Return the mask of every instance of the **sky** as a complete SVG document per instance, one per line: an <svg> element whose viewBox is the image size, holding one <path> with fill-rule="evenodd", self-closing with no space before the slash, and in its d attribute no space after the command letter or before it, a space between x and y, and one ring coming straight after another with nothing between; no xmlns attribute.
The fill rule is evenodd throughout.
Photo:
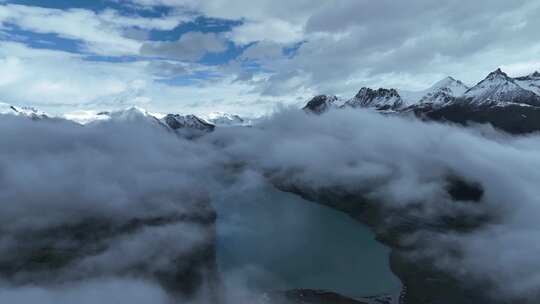
<svg viewBox="0 0 540 304"><path fill-rule="evenodd" d="M526 75L540 69L540 2L533 0L483 0L473 1L449 0L444 2L428 0L393 1L345 0L278 0L0 0L0 101L19 106L32 106L48 112L70 112L84 110L106 110L138 106L152 111L200 114L219 111L249 116L263 115L281 106L298 106L315 94L336 94L345 98L353 96L361 87L390 87L408 90L422 90L446 76L452 76L472 85L479 81L488 73L500 67L512 76Z"/></svg>

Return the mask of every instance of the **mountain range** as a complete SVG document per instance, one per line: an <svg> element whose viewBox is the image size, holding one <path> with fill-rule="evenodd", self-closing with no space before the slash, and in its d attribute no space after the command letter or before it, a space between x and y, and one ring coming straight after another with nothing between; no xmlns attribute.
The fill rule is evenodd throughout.
<svg viewBox="0 0 540 304"><path fill-rule="evenodd" d="M475 86L469 87L462 82L451 77L447 77L426 90L414 93L385 88L373 89L364 87L352 98L348 100L342 100L336 96L324 95L315 96L305 105L304 110L312 113L321 114L331 109L367 108L386 113L391 113L403 115L411 113L422 119L451 122L460 124L479 123L490 123L495 127L514 134L528 133L540 130L540 72L535 72L527 76L512 78L499 68L489 74Z"/></svg>
<svg viewBox="0 0 540 304"><path fill-rule="evenodd" d="M46 113L37 110L37 109L30 107L18 107L14 106L1 102L0 103L0 114L9 114L27 117L33 119L38 119L45 118L47 117Z"/></svg>
<svg viewBox="0 0 540 304"><path fill-rule="evenodd" d="M243 118L239 116L225 113L210 113L204 118L190 114L185 115L177 114L169 114L153 113L139 107L130 107L122 110L112 111L81 111L68 114L59 117L50 115L29 107L17 107L4 103L0 103L0 114L21 116L37 120L40 119L66 119L82 125L102 122L106 121L121 122L130 122L149 123L161 126L173 131L182 132L186 131L191 133L195 132L200 133L210 132L214 130L216 126L223 127L251 125L252 120Z"/></svg>
<svg viewBox="0 0 540 304"><path fill-rule="evenodd" d="M332 109L371 109L385 114L404 115L412 115L424 120L442 121L467 125L473 123L489 123L497 128L513 134L520 134L540 131L540 72L535 72L529 75L512 78L500 69L496 69L475 85L471 87L452 77L446 77L424 91L413 92L388 88L375 89L366 87L361 88L356 95L349 99L345 99L332 95L318 95L309 100L303 109L308 113L322 114ZM109 112L83 111L67 114L60 117L82 124L111 120L143 120L158 124L175 131L203 132L212 132L216 127L235 126L250 126L254 121L233 114L223 113L210 113L203 118L195 115L166 114L152 113L137 107L133 107L122 110ZM57 118L30 107L18 107L0 102L0 114L18 115L34 119Z"/></svg>

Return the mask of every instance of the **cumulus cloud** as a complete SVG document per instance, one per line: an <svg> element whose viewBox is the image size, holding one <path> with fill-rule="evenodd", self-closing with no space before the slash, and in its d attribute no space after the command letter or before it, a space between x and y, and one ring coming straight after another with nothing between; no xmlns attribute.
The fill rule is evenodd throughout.
<svg viewBox="0 0 540 304"><path fill-rule="evenodd" d="M131 106L142 106L151 111L168 113L175 112L190 114L206 114L213 111L230 112L248 116L261 115L271 111L275 104L284 98L263 98L253 91L253 86L245 82L234 82L236 73L229 74L230 70L223 70L193 63L170 60L124 62L90 61L79 55L66 52L31 48L21 43L3 42L0 46L0 61L4 65L0 75L1 101L11 104L25 106L31 105L53 114L59 114L81 110L95 110L100 111L123 108ZM170 77L179 77L188 84L182 85L169 84L162 82ZM190 75L201 73L215 76L210 80L198 79L191 80Z"/></svg>
<svg viewBox="0 0 540 304"><path fill-rule="evenodd" d="M183 21L190 20L179 15L162 18L146 18L138 16L124 16L113 10L106 10L100 13L84 9L74 9L64 10L21 5L6 4L0 6L0 25L15 25L21 29L39 33L49 33L56 34L63 38L79 40L88 51L99 54L108 55L130 55L137 54L141 45L140 41L127 37L124 32L131 28L146 30L171 30Z"/></svg>
<svg viewBox="0 0 540 304"><path fill-rule="evenodd" d="M66 52L31 48L20 43L10 42L1 42L0 60L4 63L5 68L1 74L2 100L11 103L31 103L41 107L81 104L86 103L107 95L118 94L126 90L131 82L138 80L151 81L151 75L145 73L145 63L129 63L110 64L106 62L98 62L86 61L82 56Z"/></svg>
<svg viewBox="0 0 540 304"><path fill-rule="evenodd" d="M271 82L286 82L297 71L303 74L303 85L321 92L352 95L360 86L389 86L408 89L424 89L440 78L451 75L470 83L476 82L495 67L523 65L534 60L540 46L536 41L538 22L534 17L540 9L536 1L478 1L467 3L460 1L449 1L442 3L420 0L397 3L393 1L357 1L341 0L330 3L322 1L297 1L284 3L260 0L247 3L243 1L172 1L134 0L141 5L167 5L183 9L188 8L206 16L244 21L227 35L234 41L243 44L255 41L265 41L279 43L304 42L292 60L272 58L263 63L263 67L278 75ZM516 73L526 74L534 70L530 67L526 69L510 69ZM262 91L263 93L287 95L288 91ZM276 88L282 87L275 83Z"/></svg>
<svg viewBox="0 0 540 304"><path fill-rule="evenodd" d="M265 41L261 41L254 44L247 48L243 53L239 59L253 60L257 61L262 60L268 60L277 58L281 58L283 55L283 51L284 45L282 44Z"/></svg>
<svg viewBox="0 0 540 304"><path fill-rule="evenodd" d="M214 257L214 226L215 214L210 205L208 191L198 186L204 178L206 165L187 155L197 155L201 149L169 132L156 122L140 120L134 116L120 123L114 121L86 126L60 120L33 121L16 117L2 116L0 122L2 129L0 156L0 199L6 203L1 206L0 230L4 232L0 238L0 271L8 289L0 291L0 296L15 297L42 293L51 300L66 301L79 297L92 297L92 292L99 289L96 285L73 287L72 294L61 292L64 284L96 280L109 287L126 283L128 287L139 284L121 281L134 279L148 281L160 288L145 287L140 292L163 298L162 293L190 296L215 282L216 273ZM105 297L125 299L133 295L112 294ZM48 290L29 290L25 287L33 285ZM102 282L101 278L110 278L121 282ZM190 162L177 162L183 158ZM11 284L17 289L9 291Z"/></svg>
<svg viewBox="0 0 540 304"><path fill-rule="evenodd" d="M207 53L219 53L228 49L224 39L218 35L213 33L189 32L180 37L177 41L171 42L158 41L154 42L147 42L142 45L141 50L141 54L188 61L196 61L200 59Z"/></svg>
<svg viewBox="0 0 540 304"><path fill-rule="evenodd" d="M300 41L303 37L302 28L294 25L282 20L276 19L278 20L267 20L259 22L246 22L241 25L234 28L228 35L230 39L236 43L241 45L259 41L268 41L276 43L292 43Z"/></svg>
<svg viewBox="0 0 540 304"><path fill-rule="evenodd" d="M537 235L538 225L535 219L538 209L537 198L539 194L534 184L538 177L533 169L540 165L537 153L540 146L538 136L511 138L491 130L472 130L399 118L386 117L363 111L337 111L321 117L307 116L301 113L283 113L262 124L261 128L238 130L219 130L207 139L218 143L232 160L243 160L247 167L254 168L286 189L301 189L306 193L320 193L323 197L329 193L358 196L381 205L383 209L396 210L403 216L410 213L416 221L429 223L425 227L442 225L441 219L456 217L465 222L480 220L481 227L468 233L425 228L401 240L406 244L416 238L419 256L425 255L435 259L438 268L463 282L488 282L496 287L493 296L534 300L540 289L537 279L539 265L534 258L539 252L528 243ZM481 186L484 191L479 203L457 202L448 195L449 176L455 176ZM342 208L355 210L354 201L341 201ZM392 225L391 220L383 225Z"/></svg>
<svg viewBox="0 0 540 304"><path fill-rule="evenodd" d="M7 70L0 74L0 83L15 83L1 97L6 102L31 104L37 107L42 102L60 104L85 104L87 108L96 107L95 98L121 99L133 80L142 80L148 84L147 106L154 110L166 108L181 109L173 104L179 101L195 104L202 93L200 87L226 87L232 79L243 87L203 101L204 104L220 105L220 111L235 111L233 104L249 105L251 111L259 113L267 111L269 103L281 102L294 105L298 98L305 100L316 94L334 94L351 97L361 86L392 87L409 90L420 90L449 75L472 85L497 67L504 67L513 77L530 73L539 67L536 56L539 52L537 15L540 7L536 1L478 1L467 3L452 1L441 3L419 0L400 3L393 1L359 1L341 0L330 3L323 1L252 1L130 0L119 4L129 5L129 14L122 10L54 9L20 5L4 4L0 6L0 20L3 36L12 41L19 40L31 44L10 31L14 26L28 32L53 34L76 42L81 52L107 56L132 56L127 60L94 62L90 72L88 63L78 59L75 64L45 64L34 58L22 69L15 69L21 56L15 48L5 48ZM198 16L234 22L231 28L219 33L196 27L174 41L160 40L160 35L149 35L153 31L172 34L178 25L191 20ZM235 51L217 55L217 65L207 66L196 62L208 53L219 54L229 49ZM159 6L168 6L167 13L159 17L149 17L139 13L144 9L153 9ZM27 90L28 79L21 74L44 75ZM63 75L70 75L69 79L58 79L57 72L61 69ZM256 60L256 65L246 64L245 59ZM186 96L172 94L186 91L190 89ZM41 79L51 73L53 79ZM279 51L284 46L288 52Z"/></svg>

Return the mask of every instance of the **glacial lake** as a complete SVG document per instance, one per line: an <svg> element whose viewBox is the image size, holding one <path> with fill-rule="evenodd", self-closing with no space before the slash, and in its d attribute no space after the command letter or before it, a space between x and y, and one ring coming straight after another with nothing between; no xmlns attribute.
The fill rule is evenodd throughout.
<svg viewBox="0 0 540 304"><path fill-rule="evenodd" d="M275 190L270 187L258 186L214 199L214 204L218 212L218 247L217 252L219 269L226 276L242 277L250 288L269 290L303 288L331 290L348 296L357 297L400 293L400 283L390 270L388 261L389 249L376 241L369 229L342 213L320 205L306 201L294 195Z"/></svg>

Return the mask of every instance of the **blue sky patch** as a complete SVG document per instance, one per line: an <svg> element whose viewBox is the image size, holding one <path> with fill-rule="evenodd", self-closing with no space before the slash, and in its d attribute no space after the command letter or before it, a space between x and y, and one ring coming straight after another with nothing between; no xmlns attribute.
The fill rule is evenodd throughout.
<svg viewBox="0 0 540 304"><path fill-rule="evenodd" d="M82 48L81 45L81 41L60 37L56 34L50 33L40 33L24 30L19 28L15 25L8 25L2 30L5 34L6 40L17 41L22 42L33 48L42 49L49 49L58 50L75 53L80 53Z"/></svg>

